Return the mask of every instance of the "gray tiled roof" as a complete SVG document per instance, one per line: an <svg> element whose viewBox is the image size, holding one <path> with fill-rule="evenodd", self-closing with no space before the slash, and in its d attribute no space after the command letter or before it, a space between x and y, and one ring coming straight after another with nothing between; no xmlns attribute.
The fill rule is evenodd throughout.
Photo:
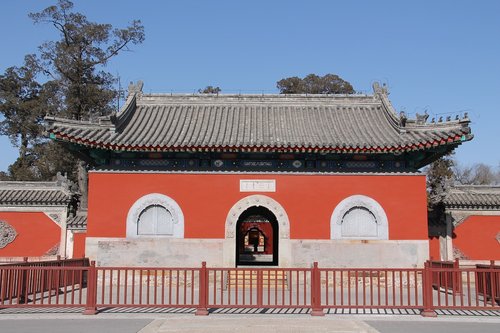
<svg viewBox="0 0 500 333"><path fill-rule="evenodd" d="M465 185L463 186L456 186L451 188L444 202L447 207L454 208L477 209L487 209L500 210L500 186L489 186Z"/></svg>
<svg viewBox="0 0 500 333"><path fill-rule="evenodd" d="M0 206L18 206L41 205L51 205L64 206L68 204L71 200L72 195L66 187L55 182L0 182Z"/></svg>
<svg viewBox="0 0 500 333"><path fill-rule="evenodd" d="M427 149L441 145L458 144L471 138L468 118L430 124L408 120L405 126L400 125L400 120L383 90L378 90L372 95L200 95L143 94L139 92L130 95L126 105L117 115L100 119L99 124L51 117L46 118L48 132L52 138L85 146L110 150L137 151L190 151L194 150L213 151L326 151L345 153L358 153L401 152Z"/></svg>
<svg viewBox="0 0 500 333"><path fill-rule="evenodd" d="M76 215L70 218L67 223L67 229L70 230L86 230L87 226L87 212L82 212L78 211Z"/></svg>

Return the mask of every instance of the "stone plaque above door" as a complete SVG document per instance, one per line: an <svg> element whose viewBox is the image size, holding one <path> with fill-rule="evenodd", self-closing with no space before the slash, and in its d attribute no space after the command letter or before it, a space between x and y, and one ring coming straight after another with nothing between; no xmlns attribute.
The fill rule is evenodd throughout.
<svg viewBox="0 0 500 333"><path fill-rule="evenodd" d="M273 178L272 180L240 180L240 192L276 192L276 182Z"/></svg>

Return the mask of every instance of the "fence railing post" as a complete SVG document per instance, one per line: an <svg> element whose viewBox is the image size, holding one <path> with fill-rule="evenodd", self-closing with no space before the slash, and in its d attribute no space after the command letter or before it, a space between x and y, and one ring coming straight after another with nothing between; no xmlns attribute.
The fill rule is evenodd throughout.
<svg viewBox="0 0 500 333"><path fill-rule="evenodd" d="M208 309L208 273L206 265L206 262L202 262L202 266L199 272L199 304L196 310L195 315L207 315L209 314Z"/></svg>
<svg viewBox="0 0 500 333"><path fill-rule="evenodd" d="M313 267L311 273L311 316L323 316L325 315L321 306L321 279L320 272L318 266L318 262L314 262Z"/></svg>
<svg viewBox="0 0 500 333"><path fill-rule="evenodd" d="M426 261L424 265L423 277L423 284L422 282L423 290L423 309L420 314L424 317L437 317L437 314L433 308L433 297L432 274L432 268L430 262Z"/></svg>
<svg viewBox="0 0 500 333"><path fill-rule="evenodd" d="M454 278L453 285L454 289L454 293L459 295L462 294L462 274L460 270L460 265L459 260L457 257L454 262L453 268L454 270L453 276Z"/></svg>
<svg viewBox="0 0 500 333"><path fill-rule="evenodd" d="M89 268L88 266L87 287L87 294L86 305L85 309L83 313L85 315L94 315L98 313L96 304L97 300L97 273L95 265L95 261L91 261Z"/></svg>
<svg viewBox="0 0 500 333"><path fill-rule="evenodd" d="M490 278L490 287L491 291L490 294L491 300L491 304L492 306L496 306L496 302L500 302L500 299L498 293L500 290L499 286L497 285L500 281L499 282L500 278L498 276L499 272L495 272L495 260L490 260L490 274L489 272Z"/></svg>

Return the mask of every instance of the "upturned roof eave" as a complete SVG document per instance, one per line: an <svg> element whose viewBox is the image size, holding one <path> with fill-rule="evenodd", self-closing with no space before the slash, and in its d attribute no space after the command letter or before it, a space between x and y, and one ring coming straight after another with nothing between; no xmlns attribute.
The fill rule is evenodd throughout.
<svg viewBox="0 0 500 333"><path fill-rule="evenodd" d="M364 153L369 154L392 153L401 153L413 151L423 151L440 146L455 146L464 141L468 141L472 139L472 135L468 138L464 140L464 135L449 136L448 138L439 140L420 142L403 145L373 146L350 146L326 145L322 146L314 145L311 146L307 145L248 145L230 146L224 145L202 146L191 145L181 146L144 145L140 146L136 145L125 145L113 143L95 142L80 138L69 137L69 136L52 132L57 140L96 149L101 149L115 151L156 152L168 152L195 151L208 152L213 151L222 152L226 151L235 152L279 152L283 151L290 152L318 153L323 152L353 154L357 154Z"/></svg>
<svg viewBox="0 0 500 333"><path fill-rule="evenodd" d="M47 132L51 138L91 148L118 151L156 151L160 152L177 151L270 151L303 152L364 153L370 154L391 153L400 153L433 149L439 146L449 145L454 147L458 144L472 139L467 119L442 123L426 124L412 124L405 128L387 96L387 89L374 84L374 95L285 95L237 95L215 96L151 94L143 95L140 89L132 86L126 103L118 113L99 118L97 123L46 116ZM242 100L263 103L262 99L265 99L264 105L270 101L278 101L289 107L310 103L317 105L347 105L352 102L352 107L368 104L379 111L377 119L374 112L367 121L373 120L377 126L370 128L380 132L365 135L365 138L376 138L372 143L356 144L348 141L344 144L327 143L323 140L314 141L310 139L324 137L324 129L315 129L319 133L313 133L305 142L296 142L288 138L286 143L273 142L269 140L259 143L239 141L239 145L229 144L235 141L233 137L227 138L226 143L217 140L206 145L198 145L197 133L191 134L192 142L170 141L158 142L138 140L129 140L127 131L137 131L130 123L131 117L144 117L136 112L145 112L144 106L146 99L148 107L159 105L171 105L172 99L190 105L195 100L199 102L216 101L223 107L228 99L237 104ZM295 130L296 134L306 133L308 128L297 126L297 119L288 123L282 128ZM328 113L315 113L320 119L312 123L321 123L322 117L333 117ZM353 135L349 134L342 139L347 140Z"/></svg>

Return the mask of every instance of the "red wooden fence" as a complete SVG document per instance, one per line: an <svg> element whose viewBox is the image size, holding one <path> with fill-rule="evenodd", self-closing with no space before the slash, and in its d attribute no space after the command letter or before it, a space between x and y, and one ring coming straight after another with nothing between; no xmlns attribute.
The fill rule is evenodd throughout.
<svg viewBox="0 0 500 333"><path fill-rule="evenodd" d="M96 314L99 308L122 307L142 307L195 308L197 315L207 315L209 309L226 308L309 308L312 315L323 315L325 309L416 309L426 316L435 316L438 309L465 309L500 310L499 298L500 270L498 266L466 268L438 266L427 262L423 269L319 268L317 262L310 268L208 268L204 262L201 267L186 268L130 267L96 267L94 262L88 267L0 266L0 307L83 307L85 314ZM460 286L460 292L455 292L458 282Z"/></svg>
<svg viewBox="0 0 500 333"><path fill-rule="evenodd" d="M18 304L26 303L30 295L34 296L35 301L37 296L44 295L46 292L51 293L55 293L61 288L74 288L76 284L80 290L86 286L87 278L87 271L81 267L89 267L89 262L88 258L61 260L59 256L58 259L52 261L22 262L5 264L0 266L0 301L12 303L15 298ZM77 267L73 270L69 267ZM57 269L63 267L65 269Z"/></svg>
<svg viewBox="0 0 500 333"><path fill-rule="evenodd" d="M500 305L500 266L495 266L494 261L491 261L490 265L476 265L476 276L478 292L479 295L483 296L484 299L488 299Z"/></svg>
<svg viewBox="0 0 500 333"><path fill-rule="evenodd" d="M321 303L324 308L335 308L392 309L396 308L401 309L424 309L422 288L423 278L423 269L349 269L320 269L321 276L322 299Z"/></svg>
<svg viewBox="0 0 500 333"><path fill-rule="evenodd" d="M458 294L462 293L462 286L461 275L459 271L456 270L459 268L459 260L457 259L454 261L435 261L431 259L428 263L433 268L440 269L438 270L433 270L433 274L432 279L433 283L432 286L436 289L445 288L445 291L450 291L454 293Z"/></svg>

